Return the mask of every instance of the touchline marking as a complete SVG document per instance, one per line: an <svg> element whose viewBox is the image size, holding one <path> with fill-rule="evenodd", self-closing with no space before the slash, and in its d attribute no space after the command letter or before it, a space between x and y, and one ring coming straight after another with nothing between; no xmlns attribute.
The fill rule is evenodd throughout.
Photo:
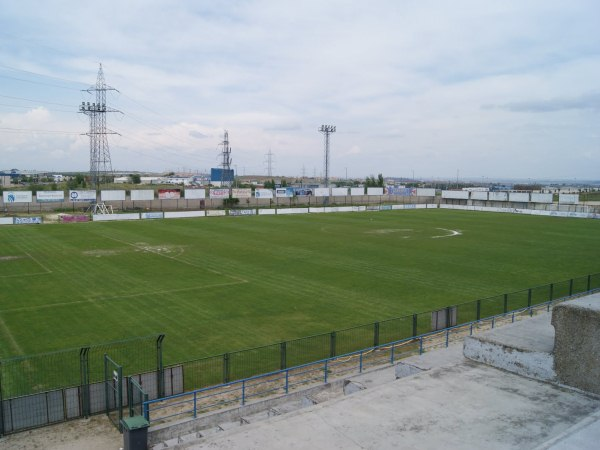
<svg viewBox="0 0 600 450"><path fill-rule="evenodd" d="M442 228L436 228L436 229L448 232L450 234L436 236L432 236L432 238L441 238L457 236L462 235L462 232L461 232L457 230L453 230Z"/></svg>
<svg viewBox="0 0 600 450"><path fill-rule="evenodd" d="M0 328L8 338L8 340L11 345L15 351L19 354L24 354L24 352L12 334L2 318L0 316Z"/></svg>

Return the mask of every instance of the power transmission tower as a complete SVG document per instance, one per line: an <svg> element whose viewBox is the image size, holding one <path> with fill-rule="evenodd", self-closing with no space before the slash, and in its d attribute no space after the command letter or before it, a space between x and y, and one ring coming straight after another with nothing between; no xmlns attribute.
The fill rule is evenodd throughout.
<svg viewBox="0 0 600 450"><path fill-rule="evenodd" d="M274 156L270 149L269 148L269 152L265 155L267 159L266 158L267 170L267 175L268 177L272 177L273 167L273 156Z"/></svg>
<svg viewBox="0 0 600 450"><path fill-rule="evenodd" d="M106 106L106 92L110 90L118 92L116 89L106 85L102 67L100 63L96 85L84 90L91 94L95 93L96 102L82 102L78 111L90 117L90 130L87 134L90 138L90 184L94 189L99 190L100 185L109 182L113 176L113 172L107 134L119 134L113 131L107 130L106 125L106 112L122 112Z"/></svg>
<svg viewBox="0 0 600 450"><path fill-rule="evenodd" d="M329 164L330 154L329 149L330 137L329 139L330 134L336 132L336 126L330 125L323 125L319 128L319 132L324 133L325 143L324 166L324 182L326 188L329 184Z"/></svg>
<svg viewBox="0 0 600 450"><path fill-rule="evenodd" d="M228 131L226 129L224 132L224 138L221 144L222 148L222 154L221 152L222 160L221 165L222 169L221 176L221 186L227 186L231 187L232 182L231 171L231 165L232 161L231 154L231 149L229 145Z"/></svg>

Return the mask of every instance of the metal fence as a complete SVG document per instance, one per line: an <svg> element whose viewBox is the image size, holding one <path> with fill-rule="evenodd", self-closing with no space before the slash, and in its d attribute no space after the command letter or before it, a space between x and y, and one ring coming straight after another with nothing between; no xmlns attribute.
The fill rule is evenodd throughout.
<svg viewBox="0 0 600 450"><path fill-rule="evenodd" d="M0 435L2 435L107 411L113 404L107 405L106 394L105 354L123 366L123 375L136 375L146 380L146 389L157 397L175 392L164 388L172 385L172 377L167 384L164 376L181 370L173 367L166 371L162 365L162 344L164 334L133 339L36 355L25 356L0 360Z"/></svg>
<svg viewBox="0 0 600 450"><path fill-rule="evenodd" d="M143 401L141 414L153 425L189 417L195 418L201 414L232 406L243 406L250 401L276 395L281 395L319 384L327 383L331 379L359 373L371 367L392 364L405 357L442 347L448 347L450 343L459 340L478 331L484 331L506 323L512 323L534 314L536 310L549 311L554 303L571 297L563 297L556 299L456 325L393 342L373 346L356 351L292 367L213 386L202 388L163 398Z"/></svg>
<svg viewBox="0 0 600 450"><path fill-rule="evenodd" d="M181 384L189 391L219 384L224 384L261 374L272 372L346 354L392 342L396 342L455 325L468 323L481 319L540 304L557 299L591 291L600 287L600 273L598 273L559 282L454 305L438 310L419 313L283 342L179 363L183 367Z"/></svg>
<svg viewBox="0 0 600 450"><path fill-rule="evenodd" d="M56 352L0 360L0 435L12 433L127 406L131 402L129 413L139 413L144 394L153 399L250 378L260 374L271 373L361 351L366 348L379 348L390 343L403 342L441 329L471 322L600 288L600 273L581 277L446 307L440 310L424 312L269 345L163 366L163 335L159 335ZM122 405L107 403L104 354L123 367L122 379ZM136 391L135 383L131 388L131 378L141 389Z"/></svg>

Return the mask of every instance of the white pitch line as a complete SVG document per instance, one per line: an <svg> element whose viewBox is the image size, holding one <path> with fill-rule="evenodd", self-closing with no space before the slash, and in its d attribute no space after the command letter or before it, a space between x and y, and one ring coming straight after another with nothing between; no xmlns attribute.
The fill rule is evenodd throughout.
<svg viewBox="0 0 600 450"><path fill-rule="evenodd" d="M152 295L168 294L178 292L197 290L201 289L205 290L211 288L229 286L246 283L243 281L233 281L235 282L223 283L219 283L207 285L200 285L192 287L168 290L160 290L129 294L107 297L87 298L89 299L69 302L64 302L42 305L16 308L10 309L0 310L0 313L17 312L24 311L48 309L56 307L68 306L87 303L92 303L136 297Z"/></svg>
<svg viewBox="0 0 600 450"><path fill-rule="evenodd" d="M8 337L9 342L13 348L17 353L17 354L21 355L25 353L18 343L9 329L2 318L0 316L0 328L3 333Z"/></svg>
<svg viewBox="0 0 600 450"><path fill-rule="evenodd" d="M462 233L461 232L457 230L453 230L442 228L436 228L436 229L449 232L450 234L443 235L437 236L432 236L432 238L441 238L457 236L462 235Z"/></svg>
<svg viewBox="0 0 600 450"><path fill-rule="evenodd" d="M245 279L227 274L223 274L222 272L192 263L188 261L178 259L170 255L165 254L158 251L155 251L148 247L143 246L105 235L101 235L109 239L131 246L140 250L146 251L169 259L201 269L214 274L223 275L227 277L244 283L248 283L249 281Z"/></svg>
<svg viewBox="0 0 600 450"><path fill-rule="evenodd" d="M40 266L48 273L52 273L52 270L49 269L45 266L39 261L30 254L28 252L24 252L26 255Z"/></svg>

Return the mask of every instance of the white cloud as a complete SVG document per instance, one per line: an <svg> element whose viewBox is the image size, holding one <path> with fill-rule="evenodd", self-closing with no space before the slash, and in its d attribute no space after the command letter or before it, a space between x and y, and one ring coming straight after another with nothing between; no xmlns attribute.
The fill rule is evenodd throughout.
<svg viewBox="0 0 600 450"><path fill-rule="evenodd" d="M600 60L596 52L600 42L597 20L600 6L596 1L519 1L493 2L391 1L358 2L306 0L302 2L262 0L228 2L226 6L206 1L184 3L160 1L109 2L92 15L87 4L73 1L54 4L24 1L6 5L0 23L0 57L9 66L64 79L60 80L0 69L1 74L72 87L68 90L10 80L0 94L76 105L87 96L78 91L94 83L98 61L103 63L107 83L122 91L109 99L125 116L108 115L108 125L123 135L110 138L114 166L157 168L189 166L205 169L217 163L218 146L224 128L230 130L234 161L252 171L265 172L264 156L270 147L276 156L278 173L296 175L303 170L321 172L323 143L317 128L324 123L337 124L338 132L332 137L331 172L341 177L347 168L357 175L382 172L387 175L406 175L409 170L425 175L453 177L457 168L465 175L508 176L597 177L600 161L598 136L591 136L597 127ZM14 162L24 168L31 160L54 165L56 159L41 151L29 159L32 141L61 155L55 144L80 146L64 163L86 165L88 150L86 140L67 136L16 136L3 133L21 159ZM48 116L31 116L31 122L61 130L87 130L87 121L53 113L48 105ZM2 107L0 120L15 114ZM573 161L568 152L576 152L580 161Z"/></svg>

